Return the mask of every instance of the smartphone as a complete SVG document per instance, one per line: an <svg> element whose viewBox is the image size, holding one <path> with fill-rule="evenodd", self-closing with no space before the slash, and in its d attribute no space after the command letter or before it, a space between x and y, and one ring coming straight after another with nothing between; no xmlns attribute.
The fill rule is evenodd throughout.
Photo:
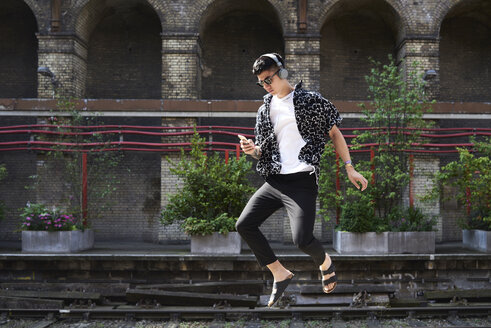
<svg viewBox="0 0 491 328"><path fill-rule="evenodd" d="M247 138L244 136L239 134L238 137L239 139L243 140L243 141L248 143L249 142Z"/></svg>

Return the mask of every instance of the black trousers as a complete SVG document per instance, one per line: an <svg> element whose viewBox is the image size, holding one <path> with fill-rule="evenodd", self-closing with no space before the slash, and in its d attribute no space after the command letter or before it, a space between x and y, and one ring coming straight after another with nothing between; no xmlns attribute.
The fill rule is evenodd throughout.
<svg viewBox="0 0 491 328"><path fill-rule="evenodd" d="M267 240L258 227L277 210L285 206L290 222L294 244L305 253L311 256L316 265L321 265L325 259L325 252L323 246L313 235L316 210L316 201L318 190L315 175L308 172L299 172L290 174L278 174L268 176L265 182L252 196L243 210L236 224L237 231L249 246L255 255L259 264L263 267L276 261L277 259Z"/></svg>

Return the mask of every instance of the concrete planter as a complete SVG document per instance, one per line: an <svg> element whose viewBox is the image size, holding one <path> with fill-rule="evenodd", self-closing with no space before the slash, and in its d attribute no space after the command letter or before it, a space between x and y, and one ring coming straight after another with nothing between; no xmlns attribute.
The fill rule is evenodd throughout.
<svg viewBox="0 0 491 328"><path fill-rule="evenodd" d="M471 230L463 229L463 245L468 248L485 252L491 253L491 231L479 230Z"/></svg>
<svg viewBox="0 0 491 328"><path fill-rule="evenodd" d="M377 233L373 232L359 233L355 233L339 231L334 231L333 238L333 244L334 248L338 253L347 254L384 254L413 253L417 254L424 253L435 253L435 232L385 232Z"/></svg>
<svg viewBox="0 0 491 328"><path fill-rule="evenodd" d="M198 236L191 236L191 253L219 254L240 254L241 250L242 240L240 236L237 232L230 232L226 234L221 234L215 231L212 235Z"/></svg>
<svg viewBox="0 0 491 328"><path fill-rule="evenodd" d="M94 244L94 230L90 229L86 229L82 231L22 231L22 252L37 253L71 253L92 248Z"/></svg>

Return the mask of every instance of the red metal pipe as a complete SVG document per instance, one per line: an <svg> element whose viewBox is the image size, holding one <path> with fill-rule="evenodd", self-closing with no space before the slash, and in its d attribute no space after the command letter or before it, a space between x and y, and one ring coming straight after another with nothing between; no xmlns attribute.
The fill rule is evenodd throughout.
<svg viewBox="0 0 491 328"><path fill-rule="evenodd" d="M171 145L174 147L179 147L177 148L132 148L128 147L108 148L92 150L74 149L56 149L45 147L22 147L0 148L0 151L7 151L28 150L51 151L74 152L89 152L112 151L135 151L158 152L179 152L182 148L181 144L177 143ZM413 153L457 153L457 150L403 150L404 152ZM225 151L229 150L237 152L240 154L240 150L235 149L215 148L207 148L207 150ZM371 151L369 149L363 150L358 149L356 150L350 150L350 153L366 153ZM475 150L469 149L470 152L475 152ZM183 149L186 151L190 150L190 148ZM30 144L27 141L26 144Z"/></svg>
<svg viewBox="0 0 491 328"><path fill-rule="evenodd" d="M67 125L45 124L33 124L31 125L22 125L4 126L0 126L0 130L2 129L15 128L27 128L40 127L63 128L85 129L94 128L128 128L151 129L160 129L158 130L167 129L201 129L218 128L223 129L246 130L254 130L254 127L227 126L181 126L177 127L165 126L146 126L124 125L101 125L73 126Z"/></svg>
<svg viewBox="0 0 491 328"><path fill-rule="evenodd" d="M59 135L76 136L80 136L98 134L127 134L140 135L163 136L174 136L191 135L195 132L150 132L131 130L108 130L100 131L78 132L51 131L47 130L6 130L4 131L0 131L0 134L15 134L32 133L50 135ZM208 134L212 133L216 134L225 135L237 136L239 133L234 132L215 130L199 130L198 133L201 134ZM243 135L250 138L254 138L254 134L243 134Z"/></svg>
<svg viewBox="0 0 491 328"><path fill-rule="evenodd" d="M102 142L96 143L79 143L61 142L39 141L12 141L8 142L0 142L0 146L18 145L25 144L53 145L78 146L82 147L85 146L113 145L139 145L144 146L167 147L186 145L190 145L192 143L147 143L143 142L123 141ZM432 143L422 144L413 143L412 146L425 147L440 147L444 148L457 147L472 147L475 145L472 143L463 143L441 144ZM214 141L216 142L210 142L208 141L203 144L215 145L219 145L236 146L236 143L224 142ZM361 147L370 147L377 146L379 143L370 143L366 144L360 144ZM351 148L352 144L347 146ZM409 150L412 151L418 151L416 150ZM349 151L355 151L354 149Z"/></svg>
<svg viewBox="0 0 491 328"><path fill-rule="evenodd" d="M31 124L29 125L0 126L0 130L12 128L27 128L40 127L67 128L69 127L77 129L100 128L127 128L150 129L156 129L160 130L165 129L200 129L217 128L222 129L245 130L254 130L254 127L228 126L181 126L177 127L163 126L151 126L129 125L101 125L79 126L60 125L50 124ZM409 130L432 131L491 131L491 128L458 127L452 128L414 128L408 127L402 128L398 127L399 130ZM366 130L387 129L387 127L342 127L338 129L343 131L354 130L362 131Z"/></svg>
<svg viewBox="0 0 491 328"><path fill-rule="evenodd" d="M87 154L85 151L82 155L82 205L83 225L85 227L87 227Z"/></svg>

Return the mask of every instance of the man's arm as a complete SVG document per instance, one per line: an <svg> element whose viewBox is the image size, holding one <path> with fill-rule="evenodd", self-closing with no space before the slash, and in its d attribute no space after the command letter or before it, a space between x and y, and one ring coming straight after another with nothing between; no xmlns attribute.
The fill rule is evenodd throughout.
<svg viewBox="0 0 491 328"><path fill-rule="evenodd" d="M338 125L333 125L329 132L329 136L333 142L335 149L343 161L343 163L349 160L351 160L348 147L346 143L345 139L341 132L337 126ZM368 184L366 179L359 173L355 170L353 166L346 166L346 169L349 179L359 190L360 188L357 182L360 182L362 186L362 191L366 189Z"/></svg>

